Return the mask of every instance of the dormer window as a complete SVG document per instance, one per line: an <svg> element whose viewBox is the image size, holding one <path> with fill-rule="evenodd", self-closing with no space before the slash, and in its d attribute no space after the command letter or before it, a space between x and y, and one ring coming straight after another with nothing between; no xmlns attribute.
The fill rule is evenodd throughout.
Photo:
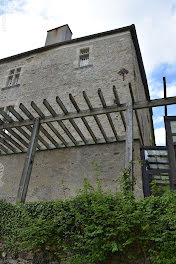
<svg viewBox="0 0 176 264"><path fill-rule="evenodd" d="M85 48L87 49L81 49L80 52L80 67L83 67L88 65L89 63L89 48Z"/></svg>
<svg viewBox="0 0 176 264"><path fill-rule="evenodd" d="M9 75L7 81L7 87L9 87L14 86L19 84L19 80L21 71L21 67L17 68L10 70Z"/></svg>

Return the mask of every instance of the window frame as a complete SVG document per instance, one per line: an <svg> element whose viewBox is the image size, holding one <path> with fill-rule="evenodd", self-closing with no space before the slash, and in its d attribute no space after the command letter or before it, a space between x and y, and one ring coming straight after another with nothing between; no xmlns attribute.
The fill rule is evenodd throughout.
<svg viewBox="0 0 176 264"><path fill-rule="evenodd" d="M89 47L85 47L87 48L81 48L79 52L79 66L80 68L85 67L89 65L90 65L90 51Z"/></svg>
<svg viewBox="0 0 176 264"><path fill-rule="evenodd" d="M14 68L9 70L9 73L7 78L6 87L9 88L14 86L18 86L20 84L19 80L20 80L21 71L22 67L16 67Z"/></svg>

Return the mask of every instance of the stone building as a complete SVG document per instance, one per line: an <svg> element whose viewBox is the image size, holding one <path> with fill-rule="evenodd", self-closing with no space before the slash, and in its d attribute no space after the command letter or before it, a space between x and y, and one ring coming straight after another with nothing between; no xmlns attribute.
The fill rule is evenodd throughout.
<svg viewBox="0 0 176 264"><path fill-rule="evenodd" d="M45 46L6 58L0 60L0 106L11 116L7 108L12 105L16 110L21 102L36 116L35 110L31 108L31 101L35 102L45 114L50 115L42 103L45 97L57 113L61 113L56 100L56 95L60 97L69 111L76 111L68 98L71 93L79 105L81 110L88 109L81 92L85 90L94 107L100 107L101 103L96 90L101 89L108 105L114 105L114 99L112 87L116 87L121 103L131 102L129 83L131 84L135 101L149 100L149 92L140 50L134 25L71 40L72 33L68 25L48 31ZM119 113L111 113L118 135L122 139L118 142L111 141L107 144L98 144L87 146L38 151L37 150L27 195L27 201L54 199L61 197L67 198L73 196L83 183L83 178L87 178L93 185L97 177L102 181L103 188L115 190L118 185L117 178L122 175L125 162L125 129ZM0 155L0 197L12 202L15 201L26 155L25 153ZM140 161L140 147L141 143L138 126L134 117L134 174L136 179L135 191L137 196L142 196L142 175ZM139 111L139 121L144 145L150 145L153 135L152 113L147 109ZM100 116L101 123L109 138L113 138L113 132L107 121L106 117ZM97 138L101 138L101 134L92 117L86 117ZM87 139L91 138L81 119L76 123ZM76 140L80 140L79 136L68 121L63 121L66 127L72 130L72 134ZM60 126L59 133L69 141L68 137Z"/></svg>

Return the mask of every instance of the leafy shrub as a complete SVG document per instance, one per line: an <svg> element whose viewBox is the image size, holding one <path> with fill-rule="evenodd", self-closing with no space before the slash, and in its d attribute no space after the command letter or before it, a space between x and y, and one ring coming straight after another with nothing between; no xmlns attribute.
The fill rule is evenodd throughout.
<svg viewBox="0 0 176 264"><path fill-rule="evenodd" d="M103 192L99 185L96 190L86 182L83 190L74 199L63 201L55 201L37 202L13 205L4 201L0 201L0 234L1 238L4 242L4 250L16 255L23 251L31 251L35 257L41 255L45 258L45 263L52 259L58 260L66 258L69 263L86 264L91 264L110 263L115 256L120 263L125 261L125 263L139 261L146 264L147 258L151 263L158 264L176 264L176 192L167 192L161 197L156 197L152 196L145 199L135 200L133 196L130 192L120 193Z"/></svg>

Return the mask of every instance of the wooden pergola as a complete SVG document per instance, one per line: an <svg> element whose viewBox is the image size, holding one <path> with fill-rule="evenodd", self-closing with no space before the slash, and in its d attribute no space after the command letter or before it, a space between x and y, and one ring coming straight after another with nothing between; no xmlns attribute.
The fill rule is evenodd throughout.
<svg viewBox="0 0 176 264"><path fill-rule="evenodd" d="M37 116L27 109L26 106L20 103L18 111L12 107L8 107L8 113L0 108L0 114L2 118L0 121L0 155L16 154L21 153L27 153L17 196L17 201L23 202L25 201L35 155L36 151L85 146L106 143L111 143L126 140L126 145L125 168L132 167L133 153L133 140L135 139L133 135L133 110L135 115L139 131L140 139L143 146L143 139L141 127L138 114L138 110L148 108L176 104L176 97L165 98L146 101L141 101L135 102L131 84L129 84L129 89L131 97L130 101L124 104L121 104L116 87L113 85L114 105L108 106L100 88L98 91L98 96L103 107L93 107L87 94L83 91L83 97L87 106L87 110L81 110L78 104L71 93L69 96L70 101L75 110L74 112L69 112L66 107L58 96L56 98L56 102L64 114L58 114L50 103L45 99L43 100L43 104L50 114L46 116L35 102L31 101L31 107ZM111 114L114 113L119 113L125 132L125 137L118 135L117 128ZM109 138L102 124L99 117L103 115L107 117L107 125L109 125L112 130L114 136ZM97 138L93 129L86 118L89 117L93 117L101 134L101 138ZM81 141L77 141L72 133L64 123L65 119L69 122L81 139ZM76 122L76 120L81 120L90 135L91 139L87 139L85 133L79 127ZM69 139L67 142L55 126L56 122L62 129ZM130 176L132 179L132 169L131 170ZM126 110L126 115L123 114Z"/></svg>

